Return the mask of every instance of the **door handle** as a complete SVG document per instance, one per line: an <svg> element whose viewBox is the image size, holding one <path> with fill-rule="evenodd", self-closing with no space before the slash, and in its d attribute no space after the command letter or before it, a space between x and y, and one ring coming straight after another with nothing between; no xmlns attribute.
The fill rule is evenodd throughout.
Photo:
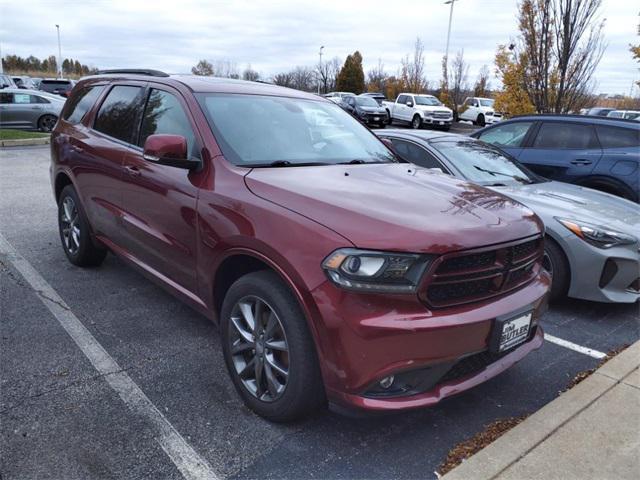
<svg viewBox="0 0 640 480"><path fill-rule="evenodd" d="M141 174L140 170L137 167L133 166L125 166L124 168L129 175L135 177L140 176Z"/></svg>
<svg viewBox="0 0 640 480"><path fill-rule="evenodd" d="M592 164L592 161L587 159L575 159L570 161L570 163L574 165L588 165Z"/></svg>

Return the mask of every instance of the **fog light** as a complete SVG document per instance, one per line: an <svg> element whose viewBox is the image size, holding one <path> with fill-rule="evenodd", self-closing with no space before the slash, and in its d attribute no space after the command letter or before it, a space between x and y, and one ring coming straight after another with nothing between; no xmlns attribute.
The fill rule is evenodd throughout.
<svg viewBox="0 0 640 480"><path fill-rule="evenodd" d="M391 375L380 380L379 384L383 389L387 389L391 387L394 381L394 377L395 376Z"/></svg>

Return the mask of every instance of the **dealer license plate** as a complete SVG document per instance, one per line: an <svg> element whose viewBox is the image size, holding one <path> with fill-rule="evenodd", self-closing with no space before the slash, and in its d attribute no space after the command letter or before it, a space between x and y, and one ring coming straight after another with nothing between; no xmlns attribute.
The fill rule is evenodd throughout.
<svg viewBox="0 0 640 480"><path fill-rule="evenodd" d="M528 337L531 325L532 312L530 312L523 315L507 320L500 322L496 322L496 336L499 335L497 343L497 351L502 352L510 349L524 342Z"/></svg>
<svg viewBox="0 0 640 480"><path fill-rule="evenodd" d="M379 117L374 117L374 121L378 121L379 119Z"/></svg>
<svg viewBox="0 0 640 480"><path fill-rule="evenodd" d="M444 125L444 122L440 121L439 124L440 125Z"/></svg>

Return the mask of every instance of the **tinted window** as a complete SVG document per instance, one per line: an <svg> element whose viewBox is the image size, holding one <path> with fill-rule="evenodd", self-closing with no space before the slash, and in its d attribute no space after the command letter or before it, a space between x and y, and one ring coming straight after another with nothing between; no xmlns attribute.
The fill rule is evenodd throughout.
<svg viewBox="0 0 640 480"><path fill-rule="evenodd" d="M13 101L13 94L11 93L0 93L0 104L11 104Z"/></svg>
<svg viewBox="0 0 640 480"><path fill-rule="evenodd" d="M604 126L596 126L597 134L602 148L613 148L636 147L640 146L640 130L629 128L623 128Z"/></svg>
<svg viewBox="0 0 640 480"><path fill-rule="evenodd" d="M143 118L139 145L143 146L148 136L155 134L169 134L180 135L186 138L188 146L188 154L190 157L194 141L194 134L185 112L175 96L169 93L160 90L152 89L147 102Z"/></svg>
<svg viewBox="0 0 640 480"><path fill-rule="evenodd" d="M44 80L40 84L40 89L48 92L52 92L56 90L63 90L71 88L71 83L68 81Z"/></svg>
<svg viewBox="0 0 640 480"><path fill-rule="evenodd" d="M546 122L542 124L533 145L534 148L565 149L586 149L595 147L595 140L593 130L590 125L584 125L568 123L550 122Z"/></svg>
<svg viewBox="0 0 640 480"><path fill-rule="evenodd" d="M396 139L391 139L395 150L400 157L407 161L426 168L439 168L446 171L442 164L432 155L423 148L410 142Z"/></svg>
<svg viewBox="0 0 640 480"><path fill-rule="evenodd" d="M112 137L119 139L128 143L134 143L137 136L137 130L139 119L139 114L141 103L140 94L142 89L140 87L126 86L115 86L111 90L102 104L95 120L94 128Z"/></svg>
<svg viewBox="0 0 640 480"><path fill-rule="evenodd" d="M96 87L85 88L76 93L69 101L68 99L63 118L69 122L69 123L76 124L80 122L86 113L91 108L102 91L104 87L100 86Z"/></svg>
<svg viewBox="0 0 640 480"><path fill-rule="evenodd" d="M528 131L532 124L532 122L514 122L495 127L488 130L481 134L479 138L488 143L501 146L512 147L517 147L521 146Z"/></svg>
<svg viewBox="0 0 640 480"><path fill-rule="evenodd" d="M398 98L397 103L403 103L403 104L407 102L408 98L406 95L400 95Z"/></svg>

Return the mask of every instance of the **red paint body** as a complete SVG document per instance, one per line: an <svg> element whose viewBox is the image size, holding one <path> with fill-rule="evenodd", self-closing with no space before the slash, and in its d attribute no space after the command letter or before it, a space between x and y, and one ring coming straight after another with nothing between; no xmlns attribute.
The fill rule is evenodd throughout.
<svg viewBox="0 0 640 480"><path fill-rule="evenodd" d="M74 184L93 230L94 237L162 285L216 322L221 299L214 298L216 273L223 262L236 255L253 256L277 272L297 296L315 341L329 401L348 406L377 410L425 406L470 387L502 371L542 343L540 327L528 342L483 370L440 385L418 395L388 399L363 397L365 388L388 374L450 361L487 349L494 318L531 307L535 325L545 308L550 278L536 263L526 282L508 293L447 308L430 308L422 290L417 295L367 294L344 291L329 281L321 267L322 260L339 247L352 247L439 255L540 236L543 227L539 219L529 210L499 194L403 164L348 165L253 169L238 167L226 161L192 92L214 92L277 95L321 100L312 95L266 85L236 82L211 82L191 77L181 77L99 76L80 82L75 90L90 84L117 84L150 86L171 92L179 98L202 148L203 167L196 172L145 161L141 148L117 141L91 128L98 108L94 106L79 124L72 125L61 119L52 135L52 180L55 191L68 181ZM96 105L107 95L106 87Z"/></svg>

